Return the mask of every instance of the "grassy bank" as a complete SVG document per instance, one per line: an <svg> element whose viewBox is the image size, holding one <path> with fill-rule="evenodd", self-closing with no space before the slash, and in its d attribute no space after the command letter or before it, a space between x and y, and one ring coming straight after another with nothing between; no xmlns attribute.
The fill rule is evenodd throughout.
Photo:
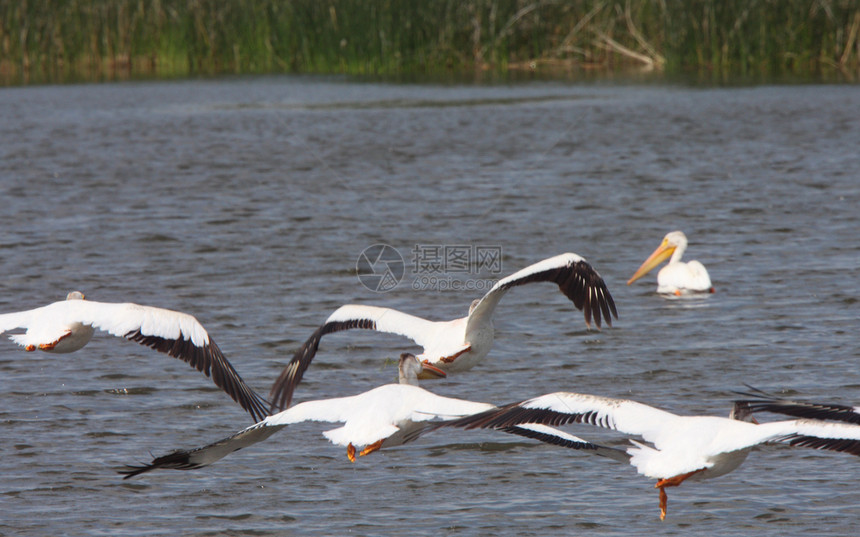
<svg viewBox="0 0 860 537"><path fill-rule="evenodd" d="M586 67L608 69L637 66L674 73L687 72L750 74L807 74L830 70L856 75L860 53L860 0L567 0L284 0L225 1L211 0L0 0L0 77L7 83L138 76L181 76L200 73L259 73L284 72L372 74L431 74L485 70L504 72L515 69Z"/></svg>

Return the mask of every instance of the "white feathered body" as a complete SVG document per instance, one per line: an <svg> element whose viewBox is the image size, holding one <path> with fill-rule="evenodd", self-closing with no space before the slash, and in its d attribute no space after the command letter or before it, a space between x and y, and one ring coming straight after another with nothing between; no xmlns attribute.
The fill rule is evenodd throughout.
<svg viewBox="0 0 860 537"><path fill-rule="evenodd" d="M412 425L437 418L451 418L465 416L491 409L493 405L439 396L416 386L400 384L387 384L354 396L303 402L277 414L267 417L261 425L268 426L286 425L306 421L340 422L345 425L323 432L324 436L335 444L345 446L352 444L358 446L369 445L384 439L384 447L402 444L402 436L411 430Z"/></svg>
<svg viewBox="0 0 860 537"><path fill-rule="evenodd" d="M630 464L634 466L640 474L659 479L704 469L705 470L690 477L690 481L713 478L729 473L739 467L745 460L751 449L749 443L741 440L747 438L755 424L720 417L702 416L679 416L671 415L669 419L661 424L659 428L642 435L645 440L653 444L654 448L632 441L634 445L626 450L631 456Z"/></svg>
<svg viewBox="0 0 860 537"><path fill-rule="evenodd" d="M669 263L659 270L657 279L658 283L657 292L661 294L676 294L707 293L711 291L712 285L709 275L703 264L695 260L687 262L679 261Z"/></svg>
<svg viewBox="0 0 860 537"><path fill-rule="evenodd" d="M107 303L84 300L65 300L27 311L0 315L0 333L19 328L27 329L24 334L10 334L10 339L24 347L32 346L37 347L59 341L54 348L41 350L56 353L69 353L80 349L89 342L96 328L105 331L115 336L122 337L139 330L142 334L155 336L166 339L187 339L200 348L209 343L209 337L205 330L193 316L180 312L130 303Z"/></svg>

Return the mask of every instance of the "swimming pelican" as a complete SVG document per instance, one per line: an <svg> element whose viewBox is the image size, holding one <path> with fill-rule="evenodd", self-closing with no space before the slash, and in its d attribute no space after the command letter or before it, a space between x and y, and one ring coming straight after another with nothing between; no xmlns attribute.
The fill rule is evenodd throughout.
<svg viewBox="0 0 860 537"><path fill-rule="evenodd" d="M400 445L408 441L410 433L424 422L438 418L449 418L468 415L494 408L489 404L438 396L417 386L418 375L423 372L445 377L444 371L419 361L413 354L403 353L399 361L400 383L384 385L355 396L303 402L279 413L272 415L232 436L201 448L185 451L176 451L142 466L127 466L121 472L127 478L158 468L185 470L201 468L211 464L237 450L261 442L287 425L307 421L340 422L343 426L322 433L334 444L347 447L347 456L353 463L357 456L365 456L383 447ZM600 455L613 456L616 450L592 444L576 437L540 424L506 427L505 432L538 439L545 435L552 437L555 443L578 449L591 450Z"/></svg>
<svg viewBox="0 0 860 537"><path fill-rule="evenodd" d="M697 261L682 262L681 258L686 249L688 243L685 234L680 231L674 231L665 235L660 245L643 263L628 281L628 286L646 274L669 257L669 263L658 272L658 293L680 296L695 293L711 293L715 291L707 271L703 265Z"/></svg>
<svg viewBox="0 0 860 537"><path fill-rule="evenodd" d="M500 280L479 300L472 301L468 316L449 321L434 322L392 309L371 306L345 305L336 310L310 337L296 353L271 389L270 400L280 408L288 408L293 392L317 352L321 340L324 335L350 329L369 329L408 337L424 348L418 358L448 372L457 372L470 369L488 354L494 339L492 318L499 301L510 288L533 282L554 282L584 315L587 327L591 326L592 318L599 328L602 316L611 327L611 316L618 317L614 302L600 274L590 266L585 259L574 253L565 253L536 263Z"/></svg>
<svg viewBox="0 0 860 537"><path fill-rule="evenodd" d="M84 347L91 339L96 328L115 336L122 337L183 360L209 377L257 421L268 415L268 403L244 382L200 323L191 315L170 310L130 303L107 303L85 300L84 294L78 291L67 294L67 299L31 310L0 315L0 334L15 329L27 329L23 334L13 334L8 337L29 351L39 350L58 354L74 352Z"/></svg>
<svg viewBox="0 0 860 537"><path fill-rule="evenodd" d="M448 426L498 429L532 423L542 424L554 427L572 423L585 423L641 437L653 447L631 440L632 446L626 449L631 464L644 476L659 479L654 487L659 489L661 520L665 518L668 499L664 488L676 486L687 480L693 481L721 476L738 468L754 446L762 444L781 444L844 452L860 456L860 425L803 419L758 423L752 421L746 405L736 404L729 418L710 416L681 416L630 400L617 399L574 393L558 392L458 419L429 424L412 433L412 437L424 432ZM552 437L542 440L557 443Z"/></svg>

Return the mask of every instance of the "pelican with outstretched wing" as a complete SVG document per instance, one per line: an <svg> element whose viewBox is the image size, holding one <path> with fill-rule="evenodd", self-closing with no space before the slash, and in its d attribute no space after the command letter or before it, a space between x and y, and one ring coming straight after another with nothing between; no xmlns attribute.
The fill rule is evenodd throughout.
<svg viewBox="0 0 860 537"><path fill-rule="evenodd" d="M357 305L345 305L336 310L310 337L296 353L272 387L270 397L272 404L280 408L289 407L294 391L317 352L322 336L336 332L352 329L368 329L409 337L424 349L418 358L449 373L470 369L488 354L494 340L493 315L500 300L510 288L534 282L554 282L584 315L586 326L590 328L592 320L600 328L602 318L611 326L612 316L618 317L614 301L601 276L585 259L574 253L565 253L536 263L500 280L480 299L473 302L466 317L440 322L432 321L388 308Z"/></svg>
<svg viewBox="0 0 860 537"><path fill-rule="evenodd" d="M82 292L74 291L68 294L67 299L28 311L0 314L0 334L17 329L25 329L24 333L11 334L9 338L29 351L38 350L54 354L72 353L84 347L91 339L96 329L131 340L184 361L209 377L257 421L268 415L269 403L245 383L197 319L189 314L160 308L129 303L109 303L86 300Z"/></svg>
<svg viewBox="0 0 860 537"><path fill-rule="evenodd" d="M400 383L384 385L354 396L303 402L268 418L227 438L197 449L175 451L143 465L124 467L120 472L128 478L159 468L183 470L197 469L211 464L235 451L263 441L288 425L306 421L335 422L344 425L324 432L324 436L334 444L347 447L347 455L350 461L383 448L404 444L414 438L412 434L424 423L434 419L459 417L495 408L490 404L438 396L417 386L418 375L422 372L445 377L444 371L420 361L412 354L402 353L399 364ZM504 432L615 458L625 455L619 450L590 443L577 437L541 424L505 427Z"/></svg>
<svg viewBox="0 0 860 537"><path fill-rule="evenodd" d="M717 477L738 469L753 447L764 444L778 444L844 452L860 456L860 425L803 419L758 423L754 421L745 402L736 404L729 418L712 416L682 416L633 401L575 393L557 392L457 419L428 424L413 432L411 437L444 427L504 429L515 426L538 424L555 427L573 423L582 423L615 430L642 438L643 442L631 439L631 446L626 449L630 462L641 474L658 480L654 488L660 489L660 518L665 519L668 499L665 488L678 486L688 480L693 481ZM561 443L549 434L539 440L555 444Z"/></svg>

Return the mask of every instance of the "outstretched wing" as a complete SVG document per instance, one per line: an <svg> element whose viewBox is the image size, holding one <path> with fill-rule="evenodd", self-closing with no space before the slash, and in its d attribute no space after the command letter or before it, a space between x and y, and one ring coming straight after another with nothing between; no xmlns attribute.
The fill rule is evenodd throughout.
<svg viewBox="0 0 860 537"><path fill-rule="evenodd" d="M674 414L633 401L566 392L556 392L521 402L511 404L462 418L434 423L427 426L428 431L444 427L502 429L529 424L539 424L554 427L575 423L582 423L615 430L628 434L641 436L650 441L655 433L664 427L666 421L678 418Z"/></svg>
<svg viewBox="0 0 860 537"><path fill-rule="evenodd" d="M780 398L752 387L748 386L754 392L750 393L736 392L740 395L748 397L749 399L735 401L735 405L744 405L752 412L769 412L801 418L838 421L855 424L860 424L860 408L848 405L829 403L814 403L797 401Z"/></svg>
<svg viewBox="0 0 860 537"><path fill-rule="evenodd" d="M332 422L345 421L356 407L354 397L350 397L304 402L280 413L270 415L259 422L228 437L202 447L188 450L178 450L154 459L149 463L137 466L133 465L126 466L118 471L127 479L143 473L158 469L193 470L207 466L238 450L266 440L275 433L288 425L305 421L325 421Z"/></svg>
<svg viewBox="0 0 860 537"><path fill-rule="evenodd" d="M302 402L279 413L268 416L262 421L227 438L197 449L175 451L143 465L124 467L120 472L130 477L159 468L185 470L196 469L211 464L237 450L265 440L278 430L288 425L307 421L343 423L343 426L323 433L331 442L340 445L366 445L382 440L386 440L400 432L400 427L440 417L460 416L491 408L488 404L438 396L416 386L397 384L389 384L352 396Z"/></svg>
<svg viewBox="0 0 860 537"><path fill-rule="evenodd" d="M178 450L164 456L158 457L148 464L126 466L120 469L119 473L124 475L124 479L128 479L137 475L157 469L193 470L207 466L236 451L263 441L287 425L270 425L263 421L241 431L233 435L203 447L190 450Z"/></svg>
<svg viewBox="0 0 860 537"><path fill-rule="evenodd" d="M659 432L675 428L671 421L687 419L634 401L563 392L558 392L457 419L429 424L422 428L421 433L445 427L478 428L505 430L511 427L521 427L537 424L555 427L573 423L585 423L643 437L646 441L659 443ZM707 420L718 420L743 426L725 437L724 452L732 451L766 443L773 443L824 450L837 451L860 455L860 425L804 419L763 423L755 426L722 418L692 417L703 423ZM565 440L546 433L533 436L538 440L564 446Z"/></svg>
<svg viewBox="0 0 860 537"><path fill-rule="evenodd" d="M584 451L626 463L630 461L630 455L624 450L595 444L560 430L540 424L525 424L516 426L502 428L501 431L537 440L546 443L572 449Z"/></svg>
<svg viewBox="0 0 860 537"><path fill-rule="evenodd" d="M805 447L815 449L842 452L860 456L860 426L841 422L832 422L809 419L798 419L764 423L760 424L752 429L759 435L755 443L774 443L785 444L795 447Z"/></svg>
<svg viewBox="0 0 860 537"><path fill-rule="evenodd" d="M184 361L213 380L215 384L225 392L258 422L268 414L268 403L246 384L196 318L191 315L176 311L130 303L106 303L83 300L71 300L59 303L68 310L67 316L72 320L89 325L119 337L123 337Z"/></svg>
<svg viewBox="0 0 860 537"><path fill-rule="evenodd" d="M593 443L553 427L537 423L523 423L518 425L491 427L503 432L541 441L545 443L577 450L581 450L623 462L629 462L630 457L625 450L605 446ZM413 428L404 434L403 443L413 441L427 432L447 426L454 426L469 418L451 419L440 422L436 422ZM501 409L496 406L481 413L485 416Z"/></svg>
<svg viewBox="0 0 860 537"><path fill-rule="evenodd" d="M336 332L353 329L363 329L395 334L410 338L425 349L431 343L437 327L436 323L392 309L371 306L353 305L344 305L331 314L324 324L315 331L295 354L273 385L269 395L273 410L289 408L295 388L300 382L316 353L323 336Z"/></svg>
<svg viewBox="0 0 860 537"><path fill-rule="evenodd" d="M500 299L510 288L534 282L553 282L557 284L562 293L572 301L577 309L583 311L586 324L589 328L593 319L597 327L601 326L603 317L611 327L613 315L617 319L617 311L612 297L599 273L582 257L574 253L565 253L536 263L498 281L493 287L480 301L470 314L466 330L467 341L473 325L486 322L487 317L491 317Z"/></svg>
<svg viewBox="0 0 860 537"><path fill-rule="evenodd" d="M12 313L0 314L0 334L18 328L27 328L31 321L43 308L38 308L38 309Z"/></svg>

